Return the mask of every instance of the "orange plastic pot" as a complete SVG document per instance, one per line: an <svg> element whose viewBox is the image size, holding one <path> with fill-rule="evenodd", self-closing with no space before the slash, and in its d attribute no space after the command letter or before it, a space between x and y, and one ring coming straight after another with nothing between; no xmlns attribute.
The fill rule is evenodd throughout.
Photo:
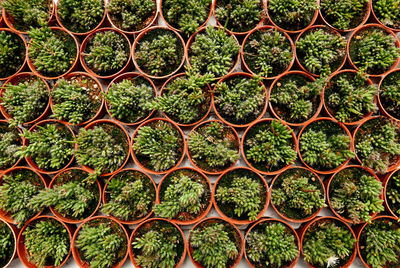
<svg viewBox="0 0 400 268"><path fill-rule="evenodd" d="M8 166L3 169L0 169L0 173L1 173L10 168L13 168L19 165L20 165L20 163L23 158L24 157L21 157L17 159L14 164ZM8 122L9 121L0 119L0 127L1 129L1 125L5 125L6 127L13 128L8 125ZM21 137L17 137L19 138L18 142L21 147L23 144L23 139ZM21 129L17 127L15 127L15 128L20 136L22 133ZM3 106L0 106L0 111L2 107Z"/></svg>
<svg viewBox="0 0 400 268"><path fill-rule="evenodd" d="M388 185L390 181L396 174L400 174L400 170L395 170L385 175L383 182L384 190L384 196L383 194L384 200L384 205L387 211L392 215L398 219L400 219L400 215L396 214L390 205L388 201L388 198L387 193L389 189Z"/></svg>
<svg viewBox="0 0 400 268"><path fill-rule="evenodd" d="M11 230L14 244L13 247L12 254L13 255L9 256L8 262L6 259L5 261L7 261L3 267L9 267L9 266L14 259L16 258L17 250L17 239L19 232L19 230L13 225L1 219L0 218L0 223L7 225L7 227Z"/></svg>
<svg viewBox="0 0 400 268"><path fill-rule="evenodd" d="M371 13L373 20L380 24L383 27L392 31L396 32L400 32L400 28L396 28L385 25L378 17L374 9L374 1L376 0L371 0L373 1L369 1L369 2Z"/></svg>
<svg viewBox="0 0 400 268"><path fill-rule="evenodd" d="M21 65L15 73L5 77L0 77L0 80L6 80L14 76L19 73L24 69L27 59L27 55L28 53L27 48L27 44L23 36L22 35L7 28L0 28L0 32L4 32L3 31L13 34L17 35L20 39L21 40L25 50L25 53L23 61ZM1 27L1 23L0 21L0 25ZM1 18L0 20L1 22Z"/></svg>
<svg viewBox="0 0 400 268"><path fill-rule="evenodd" d="M385 108L382 100L381 99L381 95L383 83L385 80L385 78L397 72L399 72L400 74L400 69L394 69L390 71L383 76L379 83L379 93L377 98L377 102L379 109L379 110L384 116L388 117L393 120L400 121L400 115L396 115L392 113L392 114L388 112Z"/></svg>

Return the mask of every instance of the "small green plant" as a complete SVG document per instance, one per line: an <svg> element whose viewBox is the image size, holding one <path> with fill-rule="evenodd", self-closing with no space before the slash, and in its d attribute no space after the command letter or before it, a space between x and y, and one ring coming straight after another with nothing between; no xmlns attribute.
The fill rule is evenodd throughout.
<svg viewBox="0 0 400 268"><path fill-rule="evenodd" d="M323 207L326 207L323 186L319 179L312 173L305 169L296 168L283 171L275 181L272 188L271 201L280 213L290 218L298 220L306 219L311 216Z"/></svg>
<svg viewBox="0 0 400 268"><path fill-rule="evenodd" d="M361 24L364 19L367 15L366 12L368 8L368 4L369 0L321 0L320 5L320 9L323 16L328 23L334 27L343 30L348 30L356 27Z"/></svg>
<svg viewBox="0 0 400 268"><path fill-rule="evenodd" d="M218 121L215 121L204 124L197 128L189 134L188 143L188 148L191 159L201 168L210 172L219 172L229 167L233 164L240 158L238 141L236 136L232 129Z"/></svg>
<svg viewBox="0 0 400 268"><path fill-rule="evenodd" d="M50 77L54 77L59 76L67 72L72 67L77 55L77 48L74 39L68 34L60 30L53 30L47 27L36 29L31 29L28 34L29 34L30 40L28 48L28 55L34 66L41 74Z"/></svg>
<svg viewBox="0 0 400 268"><path fill-rule="evenodd" d="M321 27L317 28L314 28L304 33L296 43L296 53L300 62L306 69L312 73L320 75L327 76L339 67L346 55L346 39L325 27Z"/></svg>
<svg viewBox="0 0 400 268"><path fill-rule="evenodd" d="M356 152L363 165L373 169L374 170L379 173L386 173L389 168L396 163L400 157L400 128L397 124L384 117L381 117L372 119L364 123L358 130L355 136L355 146Z"/></svg>
<svg viewBox="0 0 400 268"><path fill-rule="evenodd" d="M67 256L70 249L70 238L67 229L58 221L52 218L47 218L45 219L40 219L29 224L23 233L25 246L28 254L28 260L39 267L52 266L56 267L61 265Z"/></svg>
<svg viewBox="0 0 400 268"><path fill-rule="evenodd" d="M329 267L333 268L337 267L341 267L347 263L355 250L356 239L352 234L347 226L340 222L332 219L322 219L315 222L309 227L305 233L303 241L303 253L305 261L318 268Z"/></svg>
<svg viewBox="0 0 400 268"><path fill-rule="evenodd" d="M102 0L59 0L57 8L58 15L62 24L69 30L73 32L79 33L83 33L88 32L94 29L102 20L104 12L104 4Z"/></svg>
<svg viewBox="0 0 400 268"><path fill-rule="evenodd" d="M388 204L393 213L399 217L400 217L400 172L397 172L392 175L390 180L388 181L387 188L386 196Z"/></svg>
<svg viewBox="0 0 400 268"><path fill-rule="evenodd" d="M262 29L254 32L250 35L244 45L244 61L252 72L263 77L271 77L279 75L287 69L294 58L291 44L284 34L274 29Z"/></svg>
<svg viewBox="0 0 400 268"><path fill-rule="evenodd" d="M131 32L138 31L144 28L149 25L154 17L156 12L156 1L152 0L112 0L108 2L107 9L109 15L114 25L121 29L125 31Z"/></svg>
<svg viewBox="0 0 400 268"><path fill-rule="evenodd" d="M144 126L140 127L134 139L133 149L139 161L146 167L155 171L165 171L177 164L183 153L183 145L184 143L183 138L176 127L167 121L157 120L149 123Z"/></svg>
<svg viewBox="0 0 400 268"><path fill-rule="evenodd" d="M22 140L19 136L19 132L16 128L10 127L5 123L0 123L0 169L5 170L9 168L15 164L19 158L18 155L18 150L19 152L22 145Z"/></svg>
<svg viewBox="0 0 400 268"><path fill-rule="evenodd" d="M1 221L0 222L0 264L3 268L4 267L10 262L14 252L16 243L13 233L11 229L5 222Z"/></svg>
<svg viewBox="0 0 400 268"><path fill-rule="evenodd" d="M156 197L155 187L146 175L138 171L127 170L120 173L107 183L106 190L106 201L102 208L102 212L107 215L111 215L123 221L134 221L142 218L151 213Z"/></svg>
<svg viewBox="0 0 400 268"><path fill-rule="evenodd" d="M287 267L295 260L299 253L299 249L297 245L296 238L290 229L282 223L278 222L266 222L268 221L257 224L246 237L246 254L252 264L256 267Z"/></svg>
<svg viewBox="0 0 400 268"><path fill-rule="evenodd" d="M355 153L350 148L351 139L347 134L340 126L340 125L332 121L324 120L320 120L310 124L304 131L300 137L300 152L305 163L315 169L320 170L329 170L337 168L347 160L355 157Z"/></svg>
<svg viewBox="0 0 400 268"><path fill-rule="evenodd" d="M146 118L150 114L152 109L150 106L154 99L154 90L150 82L139 76L137 77L124 79L115 83L111 84L108 91L104 95L106 101L111 115L119 121L130 123L136 123Z"/></svg>
<svg viewBox="0 0 400 268"><path fill-rule="evenodd" d="M349 54L353 62L360 70L369 74L379 74L383 73L392 67L400 56L400 49L396 45L395 38L383 29L376 27L370 27L356 32L356 33L350 42L350 49Z"/></svg>
<svg viewBox="0 0 400 268"><path fill-rule="evenodd" d="M179 37L173 31L162 28L156 28L146 33L138 43L134 54L134 58L141 69L146 73L153 76L167 76L179 68L182 62L184 47Z"/></svg>
<svg viewBox="0 0 400 268"><path fill-rule="evenodd" d="M368 114L377 110L377 107L375 103L375 98L378 92L376 86L369 84L367 76L361 73L343 72L336 75L329 81L324 93L325 103L328 110L339 122L354 122L361 119Z"/></svg>
<svg viewBox="0 0 400 268"><path fill-rule="evenodd" d="M391 73L384 78L381 85L380 90L380 101L386 112L392 116L400 120L400 72L396 71L396 72Z"/></svg>
<svg viewBox="0 0 400 268"><path fill-rule="evenodd" d="M0 77L3 78L7 77L17 72L22 66L24 62L25 58L26 49L23 41L17 34L7 31L2 30L0 33Z"/></svg>
<svg viewBox="0 0 400 268"><path fill-rule="evenodd" d="M189 48L189 62L193 69L193 71L203 74L211 74L217 77L226 75L234 66L240 47L234 36L227 34L223 28L215 28L210 26L205 29L205 31L196 34Z"/></svg>
<svg viewBox="0 0 400 268"><path fill-rule="evenodd" d="M398 29L400 28L400 14L398 11L400 7L400 1L398 0L373 0L372 3L373 3L373 7L375 14L380 21L386 26Z"/></svg>
<svg viewBox="0 0 400 268"><path fill-rule="evenodd" d="M264 172L274 172L286 166L294 163L297 157L297 154L295 149L295 143L292 136L293 130L289 128L278 120L273 120L271 121L266 121L258 123L251 127L244 139L244 152L245 156L248 160L255 168Z"/></svg>
<svg viewBox="0 0 400 268"><path fill-rule="evenodd" d="M261 78L258 77L250 78L237 75L223 82L217 83L214 90L214 101L216 109L223 118L231 123L239 124L242 123L249 123L257 119L263 111L266 101L265 87L261 82Z"/></svg>

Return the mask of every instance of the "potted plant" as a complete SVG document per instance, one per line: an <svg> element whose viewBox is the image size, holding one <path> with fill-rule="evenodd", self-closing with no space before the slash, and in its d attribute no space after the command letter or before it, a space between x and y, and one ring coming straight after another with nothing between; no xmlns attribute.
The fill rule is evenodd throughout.
<svg viewBox="0 0 400 268"><path fill-rule="evenodd" d="M204 121L198 125L189 133L187 141L188 147L188 155L190 160L194 166L198 167L203 171L209 174L219 174L236 163L240 159L239 148L239 137L234 128L225 125L221 122L216 120Z"/></svg>
<svg viewBox="0 0 400 268"><path fill-rule="evenodd" d="M324 89L323 96L324 94L324 103L326 110L331 117L345 124L352 125L358 124L370 116L377 110L376 101L376 97L378 93L377 87L372 82L365 74L352 70L342 70L329 77L327 84Z"/></svg>
<svg viewBox="0 0 400 268"><path fill-rule="evenodd" d="M319 217L309 222L301 228L300 235L302 246L302 254L306 262L312 267L320 268L327 267L350 267L356 256L356 237L349 225L337 218L333 217Z"/></svg>
<svg viewBox="0 0 400 268"><path fill-rule="evenodd" d="M74 235L71 246L74 259L79 266L80 267L121 267L124 263L128 254L128 236L127 232L123 226L117 222L107 217L102 216L98 216L87 219L77 229Z"/></svg>
<svg viewBox="0 0 400 268"><path fill-rule="evenodd" d="M0 263L1 267L8 267L9 265L13 260L16 254L16 247L17 243L16 232L16 228L11 225L5 221L4 221L0 219L0 239L1 237L0 244Z"/></svg>
<svg viewBox="0 0 400 268"><path fill-rule="evenodd" d="M358 161L364 166L366 166L381 174L392 171L392 170L396 169L400 160L400 124L382 116L377 117L373 117L364 122L363 124L359 125L355 131L354 138L355 150Z"/></svg>
<svg viewBox="0 0 400 268"><path fill-rule="evenodd" d="M206 218L195 225L190 232L188 240L189 242L189 255L193 263L196 267L203 268L224 267L231 268L236 267L242 258L244 243L242 235L238 229L232 224L220 218Z"/></svg>
<svg viewBox="0 0 400 268"><path fill-rule="evenodd" d="M3 171L15 166L19 164L21 157L17 156L23 143L22 139L19 134L20 134L19 128L9 126L6 120L0 120L0 170Z"/></svg>
<svg viewBox="0 0 400 268"><path fill-rule="evenodd" d="M312 74L327 76L336 70L341 68L345 62L346 56L346 39L334 30L322 25L315 25L300 33L296 41L296 59L303 70Z"/></svg>
<svg viewBox="0 0 400 268"><path fill-rule="evenodd" d="M272 114L277 118L292 126L300 126L305 124L314 118L318 116L322 108L322 102L321 97L324 85L325 85L325 79L319 79L315 80L312 76L306 73L298 71L290 71L278 77L271 85L270 98L270 106Z"/></svg>
<svg viewBox="0 0 400 268"><path fill-rule="evenodd" d="M255 77L247 73L242 72L238 73L236 72L227 76L219 81L215 86L213 90L213 96L215 111L218 117L225 123L234 127L245 127L249 125L254 121L262 117L266 112L268 101L268 93L260 77Z"/></svg>
<svg viewBox="0 0 400 268"><path fill-rule="evenodd" d="M166 173L174 167L179 165L183 160L186 146L183 132L172 121L161 118L153 118L143 123L136 129L132 139L133 143L132 146L134 160L137 165L149 173L158 174Z"/></svg>
<svg viewBox="0 0 400 268"><path fill-rule="evenodd" d="M83 125L95 119L100 116L103 103L102 90L101 85L97 79L87 73L79 72L73 72L65 76L57 81L52 90L51 93L50 105L53 113L52 117L72 125Z"/></svg>
<svg viewBox="0 0 400 268"><path fill-rule="evenodd" d="M396 69L387 74L380 82L379 87L378 104L381 112L386 116L396 120L400 120L400 94L397 92L400 92L400 70Z"/></svg>
<svg viewBox="0 0 400 268"><path fill-rule="evenodd" d="M236 65L239 58L239 53L240 47L237 40L234 35L226 32L224 28L220 28L209 26L200 29L189 38L185 50L185 55L187 63L192 67L193 71L202 74L210 74L217 78L224 76L233 71L233 70Z"/></svg>
<svg viewBox="0 0 400 268"><path fill-rule="evenodd" d="M201 172L192 168L187 167L183 168L178 168L173 170L164 176L160 182L158 188L157 204L155 205L154 210L156 216L169 219L174 223L182 225L189 225L197 222L206 216L209 212L211 208L211 184L208 178Z"/></svg>
<svg viewBox="0 0 400 268"><path fill-rule="evenodd" d="M291 222L305 222L310 220L317 216L324 206L326 208L325 199L325 190L321 178L315 173L303 167L293 167L277 175L273 180L271 186L271 205L280 217Z"/></svg>
<svg viewBox="0 0 400 268"><path fill-rule="evenodd" d="M1 89L0 108L2 115L7 118L11 125L21 125L19 124L30 125L40 120L48 114L49 93L50 89L45 80L35 76L31 73L19 73L8 80L4 83Z"/></svg>
<svg viewBox="0 0 400 268"><path fill-rule="evenodd" d="M146 219L152 214L154 205L156 201L156 185L151 177L140 171L135 169L124 169L111 177L106 183L103 193L103 205L101 210L104 214L112 216L119 222L123 224L136 224Z"/></svg>
<svg viewBox="0 0 400 268"><path fill-rule="evenodd" d="M370 3L372 3L372 13L377 20L378 21L385 26L392 29L393 30L399 30L400 28L400 14L395 11L399 9L400 3L398 0L374 0Z"/></svg>
<svg viewBox="0 0 400 268"><path fill-rule="evenodd" d="M382 267L398 267L400 264L400 250L399 246L400 242L400 225L396 218L387 216L380 216L374 218L371 223L367 223L362 226L358 238L357 249L362 262L367 267L377 268Z"/></svg>
<svg viewBox="0 0 400 268"><path fill-rule="evenodd" d="M244 68L253 74L266 78L272 79L290 69L293 64L295 56L295 49L291 38L285 33L271 26L263 26L255 29L248 34L243 41L241 54Z"/></svg>
<svg viewBox="0 0 400 268"><path fill-rule="evenodd" d="M28 221L19 233L17 244L18 243L17 249L19 258L26 267L62 267L67 261L71 253L71 249L70 247L72 236L70 227L69 227L54 217L52 216L40 216Z"/></svg>
<svg viewBox="0 0 400 268"><path fill-rule="evenodd" d="M341 167L345 165L349 160L355 157L355 153L353 151L353 144L350 132L344 125L330 118L326 118L322 117L311 121L302 128L299 133L299 156L301 161L309 168L313 171L322 174L329 174L333 173Z"/></svg>
<svg viewBox="0 0 400 268"><path fill-rule="evenodd" d="M129 125L139 124L149 118L153 112L151 105L156 95L156 89L154 83L149 79L138 73L124 73L114 79L109 85L107 90L104 95L106 103L106 107L110 116L122 123Z"/></svg>
<svg viewBox="0 0 400 268"><path fill-rule="evenodd" d="M84 35L89 33L99 27L103 21L105 16L104 0L60 0L57 2L55 15L59 24L70 32L77 35Z"/></svg>
<svg viewBox="0 0 400 268"><path fill-rule="evenodd" d="M0 28L0 45L2 49L0 53L0 80L4 80L7 79L14 74L19 72L22 68L26 60L26 46L25 41L22 36L9 30L4 28Z"/></svg>
<svg viewBox="0 0 400 268"><path fill-rule="evenodd" d="M218 213L225 219L235 224L247 224L254 221L262 217L268 207L270 198L268 185L263 177L248 168L242 167L236 167L228 170L221 175L216 182L213 191L213 204Z"/></svg>
<svg viewBox="0 0 400 268"><path fill-rule="evenodd" d="M295 162L297 155L297 151L296 139L292 129L282 122L274 119L263 119L255 122L247 128L242 138L241 147L242 154L247 165L257 170L257 172L267 175L273 175L279 173Z"/></svg>
<svg viewBox="0 0 400 268"><path fill-rule="evenodd" d="M369 24L357 29L350 37L347 47L350 62L353 67L373 76L378 76L396 67L400 59L400 43L396 35L390 30L383 28L378 24Z"/></svg>
<svg viewBox="0 0 400 268"><path fill-rule="evenodd" d="M266 218L257 222L246 231L245 240L245 253L246 261L253 267L259 268L264 267L275 267L279 268L288 267L294 267L300 255L300 241L296 232L290 225L285 222L278 219Z"/></svg>
<svg viewBox="0 0 400 268"><path fill-rule="evenodd" d="M184 42L181 36L175 31L163 26L156 26L147 29L140 33L134 41L132 53L133 53L133 61L136 68L142 73L153 79L162 79L170 76L179 71L179 69L184 65Z"/></svg>
<svg viewBox="0 0 400 268"><path fill-rule="evenodd" d="M384 191L385 207L386 205L388 211L394 216L398 218L400 218L400 172L398 171L393 171L392 173L388 174L385 180L384 181Z"/></svg>
<svg viewBox="0 0 400 268"><path fill-rule="evenodd" d="M157 13L157 6L156 1L152 0L132 0L128 1L124 0L110 0L106 6L107 16L111 24L115 27L126 33L137 33L142 30L146 28L155 22L156 17Z"/></svg>

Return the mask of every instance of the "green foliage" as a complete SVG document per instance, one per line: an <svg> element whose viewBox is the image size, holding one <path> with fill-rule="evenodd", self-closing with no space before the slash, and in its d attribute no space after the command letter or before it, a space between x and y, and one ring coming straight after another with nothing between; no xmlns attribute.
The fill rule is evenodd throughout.
<svg viewBox="0 0 400 268"><path fill-rule="evenodd" d="M386 76L382 82L380 89L380 101L386 112L400 120L400 72L395 72L390 74Z"/></svg>
<svg viewBox="0 0 400 268"><path fill-rule="evenodd" d="M70 248L70 238L67 230L61 223L54 219L39 219L28 226L23 233L25 246L28 253L28 260L39 267L52 266L57 267L62 263L67 256Z"/></svg>
<svg viewBox="0 0 400 268"><path fill-rule="evenodd" d="M82 33L88 32L96 27L101 21L103 17L104 11L104 5L102 0L58 0L58 15L63 25L69 30L73 32Z"/></svg>
<svg viewBox="0 0 400 268"><path fill-rule="evenodd" d="M23 42L19 36L11 32L6 31L2 30L4 31L0 31L0 77L4 78L9 76L17 72L22 66L24 62L26 50L25 51L25 46Z"/></svg>
<svg viewBox="0 0 400 268"><path fill-rule="evenodd" d="M373 0L373 8L375 13L378 18L384 25L395 28L400 28L400 14L398 11L400 8L400 1L398 0Z"/></svg>
<svg viewBox="0 0 400 268"><path fill-rule="evenodd" d="M330 202L333 209L339 214L357 224L361 222L369 222L372 218L372 214L377 213L384 210L382 203L384 203L380 196L383 188L382 183L366 171L359 168L347 168L336 174L331 183L330 193Z"/></svg>
<svg viewBox="0 0 400 268"><path fill-rule="evenodd" d="M0 224L0 264L3 268L11 260L15 247L16 242L11 229L10 228L5 222L1 221Z"/></svg>
<svg viewBox="0 0 400 268"><path fill-rule="evenodd" d="M396 171L395 175L394 173L388 183L387 188L386 196L388 204L390 208L396 215L400 217L400 173Z"/></svg>
<svg viewBox="0 0 400 268"><path fill-rule="evenodd" d="M16 128L9 127L4 123L0 125L0 169L4 170L9 168L17 162L18 158L17 152L19 151L22 144L22 140L19 136Z"/></svg>
<svg viewBox="0 0 400 268"><path fill-rule="evenodd" d="M357 27L363 20L367 14L366 13L369 0L321 0L320 4L321 6L321 12L327 22L334 27L342 30L346 30Z"/></svg>
<svg viewBox="0 0 400 268"><path fill-rule="evenodd" d="M189 60L194 72L198 72L202 74L211 74L217 77L226 75L233 66L234 65L239 52L240 47L233 35L228 35L223 28L207 27L204 32L197 33L189 49Z"/></svg>

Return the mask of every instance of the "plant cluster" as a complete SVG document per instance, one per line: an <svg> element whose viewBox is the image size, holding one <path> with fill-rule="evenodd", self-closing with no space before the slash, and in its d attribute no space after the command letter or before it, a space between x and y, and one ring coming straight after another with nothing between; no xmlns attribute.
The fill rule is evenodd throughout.
<svg viewBox="0 0 400 268"><path fill-rule="evenodd" d="M1 221L0 222L0 265L3 267L8 264L11 259L12 258L16 243L13 233L11 229L5 222Z"/></svg>
<svg viewBox="0 0 400 268"><path fill-rule="evenodd" d="M19 136L17 129L10 127L5 124L0 124L0 169L5 170L9 168L14 165L19 158L18 153L22 144L22 140Z"/></svg>
<svg viewBox="0 0 400 268"><path fill-rule="evenodd" d="M326 21L334 27L342 30L346 30L354 28L358 26L364 19L367 14L366 13L369 0L321 0L320 5L320 10Z"/></svg>
<svg viewBox="0 0 400 268"><path fill-rule="evenodd" d="M28 254L29 261L39 267L52 266L56 267L60 266L69 253L70 247L70 238L67 229L58 221L52 218L40 219L30 224L23 233L25 246Z"/></svg>
<svg viewBox="0 0 400 268"><path fill-rule="evenodd" d="M400 217L400 172L396 172L395 175L394 173L388 183L387 188L386 196L388 204L391 210L399 217Z"/></svg>
<svg viewBox="0 0 400 268"><path fill-rule="evenodd" d="M276 76L283 72L288 68L294 57L291 44L285 35L277 30L271 29L267 29L265 30L257 30L250 35L244 45L244 59L250 70L260 76L265 77L271 77Z"/></svg>
<svg viewBox="0 0 400 268"><path fill-rule="evenodd" d="M382 105L387 113L399 119L400 119L400 72L396 72L392 73L385 77L383 81L380 88L380 100Z"/></svg>
<svg viewBox="0 0 400 268"><path fill-rule="evenodd" d="M0 77L4 78L9 76L17 72L22 66L24 62L26 50L25 49L25 44L17 34L7 31L2 30L0 33Z"/></svg>
<svg viewBox="0 0 400 268"><path fill-rule="evenodd" d="M373 8L376 15L381 22L385 25L389 27L396 28L396 29L400 28L400 13L396 11L398 11L400 7L400 1L398 0L373 0Z"/></svg>

